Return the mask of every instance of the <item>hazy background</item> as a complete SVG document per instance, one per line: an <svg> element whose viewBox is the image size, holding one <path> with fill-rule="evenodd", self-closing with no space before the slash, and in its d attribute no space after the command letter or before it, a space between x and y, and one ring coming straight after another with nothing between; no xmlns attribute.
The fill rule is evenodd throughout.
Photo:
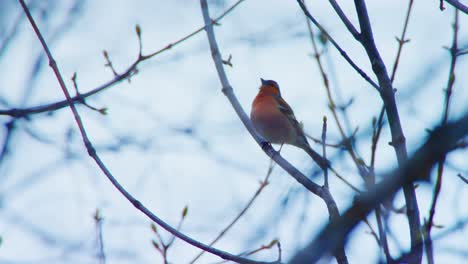
<svg viewBox="0 0 468 264"><path fill-rule="evenodd" d="M85 126L99 154L118 180L137 198L163 219L176 226L185 204L189 209L181 231L207 244L244 206L266 174L269 160L245 129L224 96L210 54L204 31L189 40L139 65L137 75L87 99L88 104L98 108L107 107L108 114L104 115L83 106L78 107ZM150 241L156 237L150 228L150 221L121 197L88 156L69 108L65 108L54 112L32 115L27 119L17 119L11 132L6 128L12 117L2 116L1 140L8 143L8 152L0 159L0 263L99 263L97 237L93 214L98 207L103 215L103 237L107 263L163 263ZM86 92L112 79L113 75L106 64L101 52L106 49L117 72L122 73L138 56L138 43L134 25L141 25L144 55L156 51L181 38L203 25L199 2L190 0L164 1L125 1L29 0L32 12L52 51L70 90L74 94L70 77L76 72L80 92ZM341 139L329 110L324 87L313 54L303 13L295 1L262 1L246 0L224 18L215 31L223 57L232 56L233 67L225 67L238 99L247 113L260 84L260 77L277 81L281 87L283 96L292 106L308 133L320 137L323 115L329 116L328 140L336 143ZM454 10L450 5L441 13L438 1L415 1L407 33L411 41L404 47L394 86L409 153L413 152L427 137L426 131L439 123L443 107L443 90L446 86L450 59L446 47L451 45ZM280 168L275 168L270 183L244 217L215 247L233 253L255 249L277 237L281 242L284 261L290 257L316 234L329 218L324 202L308 192ZM1 0L0 5L0 109L28 107L63 100L63 95L38 42L17 1ZM368 162L370 155L371 120L380 112L381 102L378 93L349 66L334 48L326 46L323 58L334 94L340 105L354 99L348 110L350 125L347 129L349 135L358 126L357 152ZM468 218L468 188L456 175L468 175L466 148L449 156L435 222L445 228L433 230L434 237L460 222L465 226ZM398 48L394 37L401 35L408 2L399 1L367 1L377 45L390 72ZM310 11L338 41L354 61L375 80L365 52L349 33L326 1L309 1ZM450 232L434 242L436 263L463 263L468 257L467 228ZM362 224L354 231L346 248L350 263L376 263L379 255L378 248L367 227ZM458 58L450 117L455 118L467 110L468 56ZM409 248L408 224L404 215L393 215L389 222L396 239L389 238L392 254L398 256ZM386 143L390 140L389 129L385 125L377 154L377 172L385 172L396 165L394 150ZM363 183L348 156L335 149L328 149L336 158L334 165L352 183L364 189ZM308 176L317 169L304 152L286 145L282 151L283 156ZM200 251L177 239L169 253L171 263L187 263ZM332 176L331 190L341 211L349 206L355 193ZM421 218L427 217L432 196L432 184L421 184L417 189ZM459 46L468 49L468 17L460 12ZM209 1L211 16L216 17L236 1ZM352 1L339 1L354 24L358 25ZM260 260L274 260L278 254L275 248L255 255ZM208 253L198 263L213 263L220 260ZM398 207L405 203L401 192L394 203ZM323 178L315 176L314 181L321 184ZM368 218L375 228L374 217Z"/></svg>

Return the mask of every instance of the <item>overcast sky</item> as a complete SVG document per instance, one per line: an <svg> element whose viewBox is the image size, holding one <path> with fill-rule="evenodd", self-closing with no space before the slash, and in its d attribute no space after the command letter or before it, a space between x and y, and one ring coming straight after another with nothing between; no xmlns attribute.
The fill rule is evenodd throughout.
<svg viewBox="0 0 468 264"><path fill-rule="evenodd" d="M83 106L78 107L88 133L99 153L116 178L136 197L160 217L176 227L185 204L190 208L181 231L207 244L235 217L258 188L268 169L269 160L244 128L222 92L211 57L205 32L201 33L139 65L137 75L89 98L86 102L97 108L106 107L108 114L104 115ZM65 108L50 114L38 114L15 122L16 129L11 139L9 155L0 163L0 237L0 263L97 263L96 229L92 217L97 207L102 210L104 243L108 263L162 263L157 251L150 245L154 235L150 228L150 221L122 198L87 155L70 110ZM59 1L33 1L33 15L47 40L70 90L74 93L70 78L76 72L80 92L87 92L111 80L114 74L105 64L102 51L106 50L117 72L122 74L138 56L138 41L134 25L141 25L144 55L156 51L198 29L203 23L199 2L190 0L84 1L63 0ZM314 137L320 137L323 115L329 119L328 140L338 143L340 135L328 107L326 93L315 61L304 15L295 1L262 1L246 0L224 18L214 30L224 59L232 56L233 67L225 67L230 81L239 100L247 113L260 84L260 78L276 80L306 131ZM411 41L404 46L394 84L398 105L410 155L421 145L430 129L439 124L443 106L443 90L447 85L450 57L445 47L451 46L454 11L447 3L445 12L439 11L439 1L415 1L407 33ZM278 238L281 242L284 261L313 238L328 219L328 214L322 200L307 192L280 168L274 168L270 183L244 217L215 247L235 254L256 248ZM0 39L2 43L18 21L17 33L0 56L0 87L1 109L28 107L63 100L63 95L34 34L17 1L3 0L0 4ZM382 104L377 92L351 68L333 47L327 46L322 57L337 101L342 104L354 99L348 110L350 126L345 128L349 134L357 127L361 139L355 147L367 163L370 156L370 127ZM457 172L468 177L467 150L450 155L435 221L437 225L452 227L456 221L468 218L468 208L462 202L468 200L468 188L456 176ZM390 72L398 49L395 37L401 34L408 1L367 1L377 46ZM357 64L375 80L365 51L352 37L326 1L309 1L310 10ZM378 259L378 248L366 225L359 225L346 248L350 263L375 263ZM462 263L468 249L463 241L468 235L465 229L436 241L435 253L436 263ZM468 56L458 58L450 116L453 120L467 110ZM394 215L389 222L397 240L389 239L392 252L396 257L409 248L408 223L403 215ZM394 168L396 160L390 141L389 127L385 125L377 153L376 164L378 173ZM316 169L304 152L286 145L281 154L307 175ZM354 185L365 188L348 154L344 159L334 148L329 153L338 157L335 166ZM355 193L335 178L331 178L331 190L342 212L349 206ZM186 263L200 251L177 240L168 255L171 263ZM417 191L422 218L427 217L432 196L432 184L420 184ZM468 49L468 17L460 12L459 46ZM210 11L215 18L236 1L209 1ZM338 1L353 23L358 25L352 1ZM275 249L255 254L256 259L273 260L278 253ZM215 263L219 258L206 254L198 263ZM396 206L403 206L404 200L401 192L395 199ZM0 116L3 125L11 119L6 116ZM446 229L435 229L433 234L443 233ZM323 178L315 176L314 181L321 184ZM375 226L374 217L368 219Z"/></svg>

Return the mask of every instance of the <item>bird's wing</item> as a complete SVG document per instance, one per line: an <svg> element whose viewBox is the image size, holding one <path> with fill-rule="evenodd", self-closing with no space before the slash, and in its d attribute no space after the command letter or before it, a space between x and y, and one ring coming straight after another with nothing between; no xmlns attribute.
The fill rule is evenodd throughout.
<svg viewBox="0 0 468 264"><path fill-rule="evenodd" d="M292 109L283 98L279 96L275 96L275 97L277 104L278 109L290 119L295 121L297 123L299 122L297 121L293 111Z"/></svg>
<svg viewBox="0 0 468 264"><path fill-rule="evenodd" d="M303 131L302 125L296 118L292 109L284 99L280 96L275 96L275 97L277 104L278 109L284 114L288 117L288 119L292 124L295 129L297 134L301 140L302 141L300 145L308 145L308 144L307 140Z"/></svg>

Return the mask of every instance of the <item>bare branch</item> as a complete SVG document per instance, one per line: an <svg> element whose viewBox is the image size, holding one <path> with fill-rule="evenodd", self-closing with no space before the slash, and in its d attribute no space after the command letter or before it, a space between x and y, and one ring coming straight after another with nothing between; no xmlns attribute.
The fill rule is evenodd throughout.
<svg viewBox="0 0 468 264"><path fill-rule="evenodd" d="M409 41L410 40L405 38L410 16L412 9L413 4L413 0L409 0L407 12L406 16L402 33L400 38L396 38L398 42L398 48L396 57L394 63L391 76L391 80L392 84L395 78L396 71L398 67L400 57L403 46L405 44L409 42Z"/></svg>
<svg viewBox="0 0 468 264"><path fill-rule="evenodd" d="M80 101L109 88L133 75L136 70L138 65L142 62L158 55L186 41L204 30L205 26L203 26L189 34L173 42L158 50L147 55L143 55L140 53L137 59L125 70L121 74L117 74L113 79L94 88L89 91L73 97L71 99L74 104L80 103ZM0 115L5 115L17 118L22 118L30 115L54 111L68 106L67 100L64 100L47 104L24 108L0 109ZM233 10L241 3L246 0L239 0L230 7L219 16L211 22L213 24L218 22ZM138 39L140 44L141 42L140 36Z"/></svg>
<svg viewBox="0 0 468 264"><path fill-rule="evenodd" d="M270 160L270 164L266 175L264 180L260 182L260 186L251 198L244 207L232 221L224 228L212 242L210 242L209 246L212 246L224 236L238 221L247 211L252 205L257 198L263 190L269 183L269 181L268 181L273 170L274 166L273 160ZM206 251L202 251L189 263L191 264L195 263L204 253Z"/></svg>
<svg viewBox="0 0 468 264"><path fill-rule="evenodd" d="M225 259L231 260L240 263L266 264L277 263L275 262L267 262L255 261L243 258L208 246L194 239L187 236L162 220L153 213L139 201L132 196L116 179L109 170L97 154L95 149L88 137L80 116L72 99L67 89L58 67L45 41L27 7L23 0L18 0L27 16L48 57L50 66L53 70L64 94L67 100L67 102L72 112L89 155L94 160L101 170L111 182L114 187L136 208L167 231L180 239L192 245Z"/></svg>
<svg viewBox="0 0 468 264"><path fill-rule="evenodd" d="M222 87L222 91L226 97L227 97L243 124L254 139L262 148L267 155L292 176L307 189L321 198L323 195L323 190L319 185L313 182L288 162L277 152L270 146L265 143L257 134L254 129L249 118L243 109L234 93L232 86L230 85L223 67L222 58L215 38L213 29L209 15L206 1L201 0L202 9L206 26L207 35L211 50L211 54L213 58L215 65Z"/></svg>
<svg viewBox="0 0 468 264"><path fill-rule="evenodd" d="M458 177L466 184L468 184L468 179L464 177L460 174L457 174Z"/></svg>
<svg viewBox="0 0 468 264"><path fill-rule="evenodd" d="M306 16L314 23L314 25L318 27L327 37L333 45L340 53L345 60L370 84L376 89L380 91L380 87L361 69L357 66L354 62L347 54L330 35L326 31L321 25L310 13L307 9L303 2L301 0L297 0L298 3L301 8Z"/></svg>
<svg viewBox="0 0 468 264"><path fill-rule="evenodd" d="M464 5L464 4L457 0L444 0L448 3L452 5L452 6L466 14L468 14L468 6ZM441 10L443 10L442 8Z"/></svg>
<svg viewBox="0 0 468 264"><path fill-rule="evenodd" d="M320 232L318 236L303 249L298 252L289 263L295 264L310 263L317 263L321 257L344 245L350 232L355 228L357 224L379 204L390 197L404 186L410 184L418 180L428 180L430 172L434 164L442 157L452 150L457 141L468 134L468 112L466 112L463 117L456 121L448 124L442 127L436 128L424 145L415 152L411 159L394 171L383 176L383 181L375 186L372 190L356 197L352 206L339 218L335 224L330 223ZM412 252L416 254L416 259L420 259L417 252L412 247Z"/></svg>
<svg viewBox="0 0 468 264"><path fill-rule="evenodd" d="M384 103L391 132L392 138L391 144L394 148L397 157L398 163L401 166L407 162L407 157L406 140L403 131L399 115L391 80L388 75L385 65L376 46L374 39L366 4L364 0L355 0L355 5L358 16L362 37L361 42L367 53L374 72L379 81L381 97ZM407 210L406 211L409 225L411 240L412 251L416 253L418 258L422 259L421 234L421 228L418 205L414 188L411 184L403 186Z"/></svg>
<svg viewBox="0 0 468 264"><path fill-rule="evenodd" d="M435 183L431 205L428 218L425 224L424 243L428 264L434 264L433 247L432 245L431 232L433 225L436 207L439 195L441 190L444 167L446 157L442 156L438 163L436 185ZM449 109L453 86L455 82L455 71L457 59L458 45L458 40L459 18L458 11L459 10L455 9L455 17L453 25L453 36L452 45L450 49L451 61L448 77L447 86L445 90L445 99L444 110L441 122L441 125L445 125L447 122L449 114Z"/></svg>
<svg viewBox="0 0 468 264"><path fill-rule="evenodd" d="M344 13L341 8L335 0L329 0L330 3L342 21L345 25L348 30L353 36L356 40L360 41L361 36L360 34L351 22Z"/></svg>
<svg viewBox="0 0 468 264"><path fill-rule="evenodd" d="M322 198L327 207L332 223L339 217L339 212L336 204L328 188L323 188L313 182L300 172L288 162L268 144L265 144L262 140L256 133L252 126L251 121L243 109L234 93L232 86L230 85L224 70L222 59L215 37L208 10L207 1L205 0L200 0L204 19L206 26L206 30L212 56L222 87L222 91L229 101L246 128L255 140L262 148L266 154L300 183L311 192ZM338 248L334 253L338 263L343 264L348 263L345 253L343 248Z"/></svg>

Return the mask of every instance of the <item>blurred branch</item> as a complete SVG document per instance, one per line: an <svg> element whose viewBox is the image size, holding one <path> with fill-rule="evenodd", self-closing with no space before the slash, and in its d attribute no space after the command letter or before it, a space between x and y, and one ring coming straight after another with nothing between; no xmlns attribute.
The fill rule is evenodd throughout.
<svg viewBox="0 0 468 264"><path fill-rule="evenodd" d="M116 179L109 170L97 154L95 149L88 137L80 116L72 99L67 89L58 67L50 51L37 26L26 5L23 0L18 0L27 16L37 36L40 41L49 60L49 64L53 71L67 100L66 100L72 112L89 155L96 163L112 184L132 205L143 213L153 221L175 236L188 243L194 246L207 251L222 258L234 261L239 263L268 264L271 262L263 262L250 260L210 247L198 241L187 236L162 220L153 213L139 201L134 198Z"/></svg>
<svg viewBox="0 0 468 264"><path fill-rule="evenodd" d="M468 184L468 179L464 177L460 174L457 174L458 177L466 184Z"/></svg>
<svg viewBox="0 0 468 264"><path fill-rule="evenodd" d="M264 180L260 181L260 185L256 192L254 194L244 207L232 221L223 229L213 241L209 243L209 246L212 246L224 236L238 221L247 211L251 206L263 190L269 183L269 181L268 181L273 170L274 166L273 160L270 160L270 164L266 175ZM195 263L204 253L206 251L202 251L189 263L191 264Z"/></svg>
<svg viewBox="0 0 468 264"><path fill-rule="evenodd" d="M126 80L135 73L139 64L144 61L154 57L159 54L168 50L186 41L204 30L206 26L203 26L178 40L169 44L163 48L159 50L146 55L141 54L141 48L138 58L125 70L121 73L116 75L113 79L99 86L94 88L89 91L70 98L73 104L81 103L82 100L100 92L124 80ZM66 107L68 104L67 100L62 100L62 101L30 107L22 108L0 109L0 115L5 115L17 118L23 118L30 115L53 111ZM245 0L238 0L238 1L216 18L209 23L214 24L218 22Z"/></svg>
<svg viewBox="0 0 468 264"><path fill-rule="evenodd" d="M13 132L15 128L15 119L12 119L10 120L4 124L5 131L2 144L1 143L0 158L0 164L3 164L3 162L8 154L9 154L10 143L13 135Z"/></svg>
<svg viewBox="0 0 468 264"><path fill-rule="evenodd" d="M365 178L368 174L361 161L362 159L357 156L353 148L352 142L353 140L354 134L350 136L346 135L341 122L338 116L336 109L336 104L332 95L329 81L321 60L321 55L319 51L315 40L314 35L309 19L306 18L307 26L314 53L314 57L320 72L328 100L328 106L331 112L340 133L342 139L343 145L349 153L361 176ZM343 110L343 115L346 116L346 112L347 111ZM336 3L337 2L331 1L332 2Z"/></svg>
<svg viewBox="0 0 468 264"><path fill-rule="evenodd" d="M6 33L5 34L4 38L0 40L0 57L2 57L4 53L12 42L14 42L12 40L16 37L19 32L19 28L24 18L23 14L20 13L15 17L12 28ZM6 7L1 7L4 8Z"/></svg>
<svg viewBox="0 0 468 264"><path fill-rule="evenodd" d="M456 121L435 129L423 146L419 148L411 158L397 169L383 176L384 180L366 193L359 195L355 198L352 206L340 217L335 225L329 224L320 232L318 236L303 249L301 250L292 258L290 263L316 263L323 256L344 245L350 233L365 216L386 199L391 197L404 186L412 183L417 180L428 180L433 166L440 158L444 156L453 149L459 139L468 135L468 112L466 112L463 117ZM419 259L419 252L416 247L412 247L411 252Z"/></svg>
<svg viewBox="0 0 468 264"><path fill-rule="evenodd" d="M321 136L322 142L322 151L324 159L327 159L326 148L326 142L327 124L327 120L326 116L323 117L322 134L322 138ZM323 168L324 176L324 187L328 189L329 187L328 174L328 170L325 166L325 168Z"/></svg>
<svg viewBox="0 0 468 264"><path fill-rule="evenodd" d="M93 217L95 224L96 230L96 234L98 245L98 253L99 263L101 264L105 264L106 262L106 257L104 249L104 243L102 231L102 226L103 218L100 210L98 209L97 208Z"/></svg>
<svg viewBox="0 0 468 264"><path fill-rule="evenodd" d="M425 232L423 232L424 238L424 243L426 254L428 264L434 264L433 246L432 244L431 231L434 224L433 222L436 210L437 201L441 190L443 173L444 169L444 165L446 157L442 156L438 163L437 176L436 182L434 188L432 200L430 209L428 219L425 223ZM453 36L452 45L450 49L451 62L448 77L447 88L445 89L444 110L441 122L442 126L447 124L449 113L450 101L452 93L453 86L455 82L455 71L457 59L458 47L459 14L458 10L455 8L455 16L453 26Z"/></svg>

